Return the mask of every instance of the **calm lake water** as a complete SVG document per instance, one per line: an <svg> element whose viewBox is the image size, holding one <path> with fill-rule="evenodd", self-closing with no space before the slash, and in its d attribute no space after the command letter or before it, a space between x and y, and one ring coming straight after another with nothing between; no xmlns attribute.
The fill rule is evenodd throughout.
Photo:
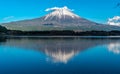
<svg viewBox="0 0 120 74"><path fill-rule="evenodd" d="M94 39L88 38L15 38L7 39L3 38L1 39L0 40L0 74L120 74L120 39L110 39L108 38L104 39L97 38L99 39L92 38Z"/></svg>

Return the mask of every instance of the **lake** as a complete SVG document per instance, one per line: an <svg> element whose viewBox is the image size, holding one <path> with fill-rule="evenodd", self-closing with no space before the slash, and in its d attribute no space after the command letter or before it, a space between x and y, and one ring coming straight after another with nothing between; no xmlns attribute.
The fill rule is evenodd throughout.
<svg viewBox="0 0 120 74"><path fill-rule="evenodd" d="M1 38L0 41L0 74L120 74L120 39L118 38L95 38L85 38L73 37L68 38L58 37L57 38L53 37L49 38L50 37L42 38L37 38L31 37L33 38L21 37L17 38Z"/></svg>

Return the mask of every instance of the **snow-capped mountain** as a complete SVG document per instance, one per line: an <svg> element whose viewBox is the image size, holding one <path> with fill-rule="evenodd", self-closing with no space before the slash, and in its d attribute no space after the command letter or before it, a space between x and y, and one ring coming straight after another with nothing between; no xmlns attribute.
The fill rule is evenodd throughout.
<svg viewBox="0 0 120 74"><path fill-rule="evenodd" d="M81 18L79 16L73 13L72 14L72 10L68 9L66 6L62 8L58 8L56 7L52 10L55 11L45 16L45 20L51 19L55 18L59 20L64 19L68 19L68 17L72 19L79 18ZM49 11L49 9L45 10L48 11Z"/></svg>
<svg viewBox="0 0 120 74"><path fill-rule="evenodd" d="M88 24L95 24L93 25L98 24L90 21L88 21L88 20L83 18L78 15L74 14L71 9L70 9L65 6L66 7L59 8L57 7L46 9L46 11L52 11L52 12L43 17L45 22L56 23L53 25L61 27L59 26L65 26L63 27L68 26L73 26L84 25L88 25L87 21L88 22L90 23Z"/></svg>
<svg viewBox="0 0 120 74"><path fill-rule="evenodd" d="M65 6L66 7L58 8L60 7L49 8L45 10L50 12L50 13L42 17L34 19L28 20L19 21L8 23L1 24L4 26L8 29L13 30L31 31L44 31L48 30L46 31L55 30L75 30L79 31L78 30L82 31L97 30L103 31L104 30L120 30L120 27L108 25L99 24L88 20L77 15L73 13L71 9L70 9Z"/></svg>

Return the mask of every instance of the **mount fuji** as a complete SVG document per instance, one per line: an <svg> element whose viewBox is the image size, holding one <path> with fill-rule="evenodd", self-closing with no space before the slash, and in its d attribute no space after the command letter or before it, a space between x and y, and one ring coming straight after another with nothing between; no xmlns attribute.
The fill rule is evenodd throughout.
<svg viewBox="0 0 120 74"><path fill-rule="evenodd" d="M120 27L116 26L114 26L102 24L97 23L93 22L81 17L80 16L73 13L73 10L70 9L65 6L66 7L60 7L62 8L57 7L45 9L47 10L45 11L49 11L50 13L42 17L29 20L16 21L16 22L5 23L1 24L1 25L6 27L7 29L12 30L30 31L44 31L59 30L66 30L81 31L90 31L94 30L101 31L107 31L116 30L120 30Z"/></svg>

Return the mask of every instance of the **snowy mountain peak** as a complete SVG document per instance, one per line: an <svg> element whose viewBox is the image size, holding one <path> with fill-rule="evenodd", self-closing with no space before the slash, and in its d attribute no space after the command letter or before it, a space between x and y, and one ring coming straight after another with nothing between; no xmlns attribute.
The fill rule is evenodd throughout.
<svg viewBox="0 0 120 74"><path fill-rule="evenodd" d="M65 19L66 17L73 18L81 18L79 16L71 12L74 11L70 9L66 6L65 6L61 8L57 7L49 8L44 11L53 11L51 13L45 16L45 20L49 19L53 17L55 17L59 19Z"/></svg>

